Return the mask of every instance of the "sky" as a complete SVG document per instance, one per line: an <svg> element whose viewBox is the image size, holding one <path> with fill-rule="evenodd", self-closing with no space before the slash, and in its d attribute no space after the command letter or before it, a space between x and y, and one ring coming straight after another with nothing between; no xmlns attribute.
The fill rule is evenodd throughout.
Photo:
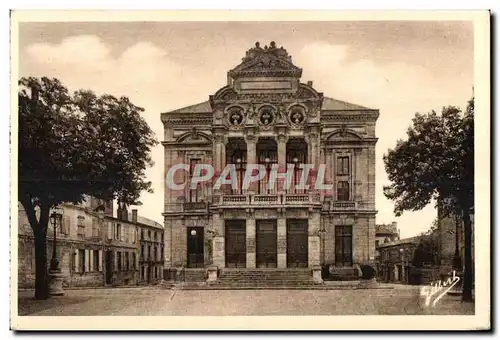
<svg viewBox="0 0 500 340"><path fill-rule="evenodd" d="M384 168L382 158L389 148L393 148L397 140L403 138L414 114L418 112L440 111L443 106L454 105L464 109L472 94L474 72L473 65L473 23L452 21L442 22L409 21L305 22L170 22L50 23L21 23L19 33L19 76L58 77L70 90L90 89L99 94L107 93L117 96L128 96L134 104L145 108L144 117L155 133L160 142L163 137L163 126L160 119L160 113L208 100L209 96L225 85L227 71L240 63L246 51L259 41L263 47L272 41L288 50L295 65L303 69L302 82L313 81L315 88L326 96L380 110L376 131L379 139L376 148L376 195L377 223L397 222L402 238L411 237L427 230L436 216L436 211L432 204L418 212L406 212L400 217L394 217L392 202L384 197L382 187L389 184ZM140 215L162 223L164 182L163 175L163 147L160 143L152 152L155 165L147 171L147 177L153 184L154 194L144 193L141 198L143 205L138 207Z"/></svg>

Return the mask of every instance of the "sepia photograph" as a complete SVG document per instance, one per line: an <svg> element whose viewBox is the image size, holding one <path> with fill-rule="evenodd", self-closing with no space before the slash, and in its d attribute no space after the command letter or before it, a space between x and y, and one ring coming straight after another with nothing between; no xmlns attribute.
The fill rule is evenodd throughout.
<svg viewBox="0 0 500 340"><path fill-rule="evenodd" d="M177 330L219 329L289 330L490 330L490 13L486 11L425 12L245 11L73 11L11 11L11 44L11 330Z"/></svg>

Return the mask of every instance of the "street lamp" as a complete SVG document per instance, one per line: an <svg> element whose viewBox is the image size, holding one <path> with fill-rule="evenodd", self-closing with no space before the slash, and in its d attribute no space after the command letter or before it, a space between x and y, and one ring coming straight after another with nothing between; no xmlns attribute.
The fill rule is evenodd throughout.
<svg viewBox="0 0 500 340"><path fill-rule="evenodd" d="M49 294L55 296L64 294L62 285L63 281L63 275L61 270L59 266L59 261L57 258L57 236L56 238L57 231L57 227L62 226L63 208L56 208L50 216L50 221L54 229L53 242L53 247L52 258L50 264L50 268L49 273L50 277L49 290Z"/></svg>
<svg viewBox="0 0 500 340"><path fill-rule="evenodd" d="M50 270L53 271L60 271L59 265L59 261L57 258L57 228L58 226L62 226L62 222L63 210L61 209L55 209L50 216L50 221L53 227L53 245L52 258L50 264Z"/></svg>

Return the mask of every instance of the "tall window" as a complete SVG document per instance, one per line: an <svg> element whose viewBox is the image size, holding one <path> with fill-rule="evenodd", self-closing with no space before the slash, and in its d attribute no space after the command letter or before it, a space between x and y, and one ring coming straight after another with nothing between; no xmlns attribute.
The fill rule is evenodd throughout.
<svg viewBox="0 0 500 340"><path fill-rule="evenodd" d="M116 240L120 240L121 238L121 224L117 223L115 226L115 238Z"/></svg>
<svg viewBox="0 0 500 340"><path fill-rule="evenodd" d="M234 164L236 172L237 180L237 189L231 189L233 194L243 194L243 190L242 190L246 167L247 155L247 151L240 149L236 149L230 156L229 164Z"/></svg>
<svg viewBox="0 0 500 340"><path fill-rule="evenodd" d="M339 183L338 181L337 196L337 200L342 201L348 201L349 199L349 182L347 181L340 181Z"/></svg>
<svg viewBox="0 0 500 340"><path fill-rule="evenodd" d="M136 267L136 253L132 253L132 267L131 265L132 269L134 269L135 271Z"/></svg>
<svg viewBox="0 0 500 340"><path fill-rule="evenodd" d="M340 175L349 175L350 171L349 170L349 157L347 156L342 156L337 158L337 174Z"/></svg>
<svg viewBox="0 0 500 340"><path fill-rule="evenodd" d="M278 158L277 145L274 140L264 138L264 139L259 140L256 147L257 151L258 163L264 166L266 170L266 174L264 178L259 181L258 192L260 194L275 194L277 191L277 185L276 181L273 188L269 188L269 182L271 170L273 165L278 163Z"/></svg>
<svg viewBox="0 0 500 340"><path fill-rule="evenodd" d="M352 226L335 226L335 264L340 267L347 266L352 266Z"/></svg>
<svg viewBox="0 0 500 340"><path fill-rule="evenodd" d="M118 251L117 254L117 261L118 271L121 271L122 269L122 255L120 251Z"/></svg>
<svg viewBox="0 0 500 340"><path fill-rule="evenodd" d="M190 180L188 186L189 184L189 201L192 202L199 202L201 199L201 185L202 184L198 183L196 188L194 189L191 188L190 183L192 183L192 177L194 176L194 172L196 165L201 163L201 159L190 159Z"/></svg>
<svg viewBox="0 0 500 340"><path fill-rule="evenodd" d="M97 218L93 218L92 223L92 237L98 237L99 235L99 222Z"/></svg>
<svg viewBox="0 0 500 340"><path fill-rule="evenodd" d="M287 192L294 193L305 193L307 190L297 187L300 183L303 172L301 168L301 164L307 164L307 146L306 142L302 139L292 139L287 143L286 150L286 164L293 164L294 168L291 186ZM303 184L307 184L307 182Z"/></svg>
<svg viewBox="0 0 500 340"><path fill-rule="evenodd" d="M78 216L77 221L78 219L77 228L78 228L77 232L79 237L85 237L85 218L82 216Z"/></svg>
<svg viewBox="0 0 500 340"><path fill-rule="evenodd" d="M124 268L125 266L125 271L128 271L129 269L129 252L125 252L124 256L125 255L124 261L125 263Z"/></svg>
<svg viewBox="0 0 500 340"><path fill-rule="evenodd" d="M93 266L92 270L97 272L98 270L99 272L99 250L94 250L90 251L93 253Z"/></svg>
<svg viewBox="0 0 500 340"><path fill-rule="evenodd" d="M84 273L86 270L86 265L85 267L86 262L85 253L86 253L84 249L80 249L78 250L79 256L79 264L80 268L79 268L81 273Z"/></svg>

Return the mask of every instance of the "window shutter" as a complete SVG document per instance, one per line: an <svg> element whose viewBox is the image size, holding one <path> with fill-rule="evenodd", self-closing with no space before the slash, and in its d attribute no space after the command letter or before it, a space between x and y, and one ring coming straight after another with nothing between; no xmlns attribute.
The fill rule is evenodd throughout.
<svg viewBox="0 0 500 340"><path fill-rule="evenodd" d="M90 262L90 251L86 249L85 252L85 272L87 272L91 271Z"/></svg>
<svg viewBox="0 0 500 340"><path fill-rule="evenodd" d="M88 238L92 237L92 223L88 223L87 221L84 222L85 228L85 237Z"/></svg>
<svg viewBox="0 0 500 340"><path fill-rule="evenodd" d="M89 253L90 257L89 255L89 267L87 271L94 271L94 250L90 250Z"/></svg>
<svg viewBox="0 0 500 340"><path fill-rule="evenodd" d="M129 243L129 226L125 225L124 226L124 232L125 242L128 243Z"/></svg>
<svg viewBox="0 0 500 340"><path fill-rule="evenodd" d="M63 229L62 233L67 236L70 235L71 225L71 220L70 216L64 215L63 225Z"/></svg>
<svg viewBox="0 0 500 340"><path fill-rule="evenodd" d="M108 221L108 225L107 236L108 240L112 240L113 238L113 226L112 221Z"/></svg>
<svg viewBox="0 0 500 340"><path fill-rule="evenodd" d="M100 250L98 252L98 262L99 260L98 267L98 271L101 272L102 272L102 264L103 258L102 260L103 252L104 251Z"/></svg>
<svg viewBox="0 0 500 340"><path fill-rule="evenodd" d="M120 238L120 241L124 241L124 236L125 226L122 226L121 230L122 229L121 231L120 229L120 236L119 234Z"/></svg>
<svg viewBox="0 0 500 340"><path fill-rule="evenodd" d="M75 257L74 268L74 272L79 273L80 271L80 264L79 253L79 249L76 249L74 250L75 254L74 259Z"/></svg>
<svg viewBox="0 0 500 340"><path fill-rule="evenodd" d="M117 258L118 260L118 254L117 256L118 252L116 250L114 253L114 271L117 271L118 269L118 263Z"/></svg>

